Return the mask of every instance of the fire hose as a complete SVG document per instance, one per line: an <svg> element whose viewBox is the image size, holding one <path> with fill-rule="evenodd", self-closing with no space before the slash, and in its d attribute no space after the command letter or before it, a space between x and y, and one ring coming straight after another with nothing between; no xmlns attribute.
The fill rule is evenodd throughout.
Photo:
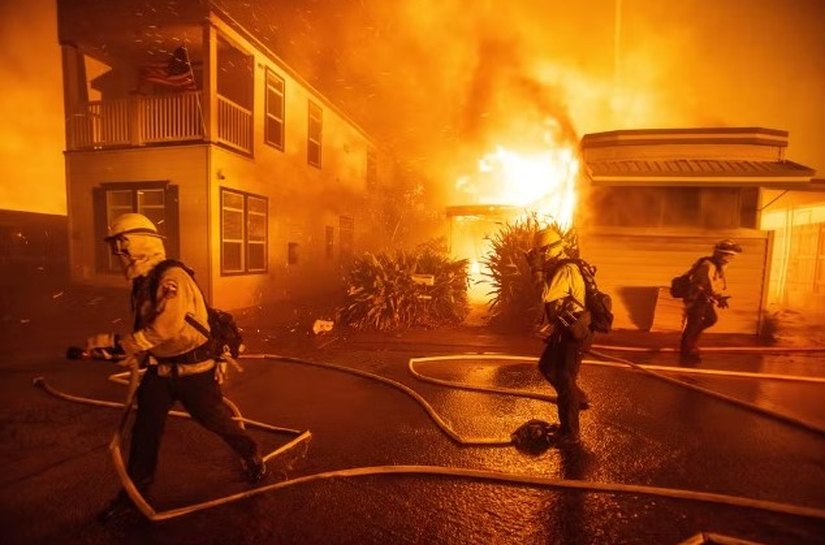
<svg viewBox="0 0 825 545"><path fill-rule="evenodd" d="M825 352L825 346L736 346L712 347L702 347L702 352L712 353L749 353L753 352L760 353L809 353ZM679 348L669 347L637 347L617 345L600 345L594 344L593 348L627 352L660 352L664 353L668 352L679 353Z"/></svg>
<svg viewBox="0 0 825 545"><path fill-rule="evenodd" d="M127 474L120 446L139 378L137 367L132 365L126 404L118 404L66 394L49 386L42 377L35 378L34 384L52 395L71 401L110 407L124 407L123 416L110 444L110 449L117 473L126 491L142 514L151 521L166 520L269 492L324 479L396 474L444 476L519 484L538 487L572 489L599 492L640 494L742 507L825 520L825 509L816 508L730 495L620 483L607 483L539 477L531 475L464 468L414 465L392 465L354 468L318 473L258 487L239 493L174 509L157 512L140 494ZM493 438L461 438L416 391L398 382L369 372L338 365L273 354L244 355L244 359L276 360L319 367L352 374L387 384L408 394L417 401L445 434L461 445L481 445L490 446L511 444L513 439ZM688 383L660 375L629 361L592 352L595 355L609 358L663 379L742 406L751 406L746 403ZM243 418L235 405L230 402L229 406L240 422L265 429L301 433L296 430L275 427ZM511 390L468 387L485 391L548 400L555 397ZM311 434L307 431L286 445L267 455L267 460L307 439ZM423 377L414 368L414 362L438 358L412 358L408 367L419 378ZM529 360L521 356L484 355L489 358ZM822 429L807 423L801 427L824 434ZM789 423L801 425L798 421L783 416L779 419ZM760 413L775 416L773 412L762 409ZM454 359L462 356L447 356L440 359ZM481 355L472 354L463 356L476 358Z"/></svg>

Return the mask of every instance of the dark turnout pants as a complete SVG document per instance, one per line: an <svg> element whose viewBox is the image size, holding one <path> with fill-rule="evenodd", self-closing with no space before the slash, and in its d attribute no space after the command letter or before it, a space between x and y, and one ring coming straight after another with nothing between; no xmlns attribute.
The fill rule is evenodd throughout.
<svg viewBox="0 0 825 545"><path fill-rule="evenodd" d="M681 355L688 355L695 354L698 350L698 341L702 332L715 324L719 318L713 302L705 299L699 299L687 305L686 312L686 321L681 340L680 349Z"/></svg>
<svg viewBox="0 0 825 545"><path fill-rule="evenodd" d="M539 360L539 368L544 377L548 380L557 393L557 405L560 430L561 435L579 436L579 418L580 406L585 398L584 394L577 384L577 380L582 358L583 342L575 340L567 331L556 332L548 338L546 346Z"/></svg>
<svg viewBox="0 0 825 545"><path fill-rule="evenodd" d="M143 491L151 484L156 470L159 449L167 415L175 401L179 400L195 421L218 435L242 458L249 458L257 455L257 443L239 426L224 403L220 388L211 371L180 377L159 377L155 366L149 366L137 391L138 406L136 420L133 426L127 472L138 488Z"/></svg>

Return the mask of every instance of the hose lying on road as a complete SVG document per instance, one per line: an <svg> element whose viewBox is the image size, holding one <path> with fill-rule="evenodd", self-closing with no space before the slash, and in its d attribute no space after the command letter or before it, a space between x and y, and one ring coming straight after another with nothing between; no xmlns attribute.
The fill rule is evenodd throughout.
<svg viewBox="0 0 825 545"><path fill-rule="evenodd" d="M652 370L650 366L644 366L625 359L590 350L590 353L596 356L621 363L623 367L628 367L667 382L693 390L740 407L816 433L825 435L825 428L813 423L751 403L687 382L670 377ZM415 377L424 381L465 390L494 393L556 402L556 396L552 395L526 392L511 389L469 385L462 383L429 377L418 372L415 363L430 361L479 359L506 360L526 362L536 362L536 357L502 355L498 354L469 354L465 355L437 356L413 358L409 360L408 368ZM745 376L752 378L780 379L773 375L764 375L757 373L746 374L730 372L713 372L716 370L704 370L656 367L660 369L678 373L687 373L693 371L734 376ZM782 379L821 383L825 380L815 377L784 377ZM584 360L583 363L596 364L604 364L594 360ZM453 437L453 432L442 427L447 434ZM435 419L436 423L440 425L440 419Z"/></svg>
<svg viewBox="0 0 825 545"><path fill-rule="evenodd" d="M110 446L118 475L127 491L146 518L153 521L165 520L265 493L323 479L395 474L409 474L458 477L542 487L575 489L596 492L641 494L705 502L770 511L784 514L825 519L825 510L802 506L714 493L617 483L603 483L574 480L554 479L522 474L449 467L410 465L396 465L356 468L318 473L264 486L216 499L175 509L158 512L140 495L126 472L120 446L125 421L131 409L138 373L132 370L128 397L126 404L114 404L65 394L50 387L41 376L35 379L35 384L51 394L68 400L111 407L116 405L126 407L123 418ZM461 444L505 445L503 439L485 440L467 440L459 437L417 392L395 381L367 372L342 366L270 354L247 355L246 358L273 359L345 372L372 379L395 387L410 395L426 408L428 413L446 434ZM233 405L235 414L238 419L251 425L264 426L272 430L286 430L244 419ZM296 443L310 436L308 431L291 443ZM490 357L514 359L519 357L498 355ZM684 385L688 384L667 377L661 377ZM525 395L503 390L497 393ZM277 452L281 452L295 445L281 447ZM649 370L641 369L646 372L657 375ZM637 365L630 362L624 362L632 366ZM711 392L699 388L704 393Z"/></svg>
<svg viewBox="0 0 825 545"><path fill-rule="evenodd" d="M786 414L770 410L755 404L744 401L694 384L663 375L646 368L629 360L605 354L591 349L589 352L595 356L613 360L624 364L636 370L670 383L678 385L735 405L746 409L819 434L825 435L825 428L813 423L802 420Z"/></svg>
<svg viewBox="0 0 825 545"><path fill-rule="evenodd" d="M736 346L712 347L702 347L702 352L735 353L786 353L825 352L825 346L804 346L800 347L786 346ZM637 347L618 345L600 345L594 344L592 347L597 349L630 352L679 352L679 349L671 347Z"/></svg>

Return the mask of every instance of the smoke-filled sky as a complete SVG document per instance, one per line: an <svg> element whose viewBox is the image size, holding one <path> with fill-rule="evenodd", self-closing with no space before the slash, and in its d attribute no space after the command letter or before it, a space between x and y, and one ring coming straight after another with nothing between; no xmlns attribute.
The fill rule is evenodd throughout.
<svg viewBox="0 0 825 545"><path fill-rule="evenodd" d="M551 123L560 134L578 138L585 133L626 128L759 126L790 131L788 159L825 171L825 0L435 0L219 0L241 20L273 32L272 48L374 135L436 180L451 184L473 160L490 151L495 144L525 148L541 145L540 135ZM0 207L66 213L62 153L64 146L60 65L53 0L0 1L4 94L0 109L6 134L0 145L0 157L8 170L0 183Z"/></svg>

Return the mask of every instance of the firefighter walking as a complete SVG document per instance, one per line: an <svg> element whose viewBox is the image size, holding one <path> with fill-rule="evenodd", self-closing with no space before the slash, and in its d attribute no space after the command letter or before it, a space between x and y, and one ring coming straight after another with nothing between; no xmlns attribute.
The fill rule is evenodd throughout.
<svg viewBox="0 0 825 545"><path fill-rule="evenodd" d="M110 333L94 335L87 340L86 349L123 353L127 356L137 356L146 370L137 391L137 415L133 426L127 472L141 494L145 495L154 477L158 459L158 453L167 415L175 401L179 400L197 422L223 439L239 456L248 482L255 483L261 481L267 471L255 441L233 419L223 400L221 389L216 379L216 364L209 340L203 333L208 330L207 309L202 293L189 272L177 266L163 270L156 282L149 282L151 270L166 259L163 238L149 219L137 213L127 213L115 219L105 240L120 263L126 277L132 284L131 304L134 317L134 332L121 337ZM125 491L121 491L99 517L102 522L135 510ZM205 327L193 327L187 320L187 314Z"/></svg>
<svg viewBox="0 0 825 545"><path fill-rule="evenodd" d="M547 321L551 329L539 361L539 369L557 393L557 406L559 422L558 443L562 445L577 445L580 440L579 412L588 406L587 397L578 385L577 381L583 353L592 341L592 332L590 328L590 314L585 307L586 286L581 271L576 264L566 260L563 239L555 228L549 227L536 232L533 249L537 254L542 273L541 286L541 299Z"/></svg>
<svg viewBox="0 0 825 545"><path fill-rule="evenodd" d="M716 243L712 256L701 258L692 268L690 274L690 286L687 295L684 299L685 307L685 322L680 345L680 357L682 363L691 364L701 361L698 342L702 332L714 325L718 320L717 308L725 309L729 307L728 300L730 296L725 293L727 289L726 270L733 257L742 252L741 246L729 238Z"/></svg>

